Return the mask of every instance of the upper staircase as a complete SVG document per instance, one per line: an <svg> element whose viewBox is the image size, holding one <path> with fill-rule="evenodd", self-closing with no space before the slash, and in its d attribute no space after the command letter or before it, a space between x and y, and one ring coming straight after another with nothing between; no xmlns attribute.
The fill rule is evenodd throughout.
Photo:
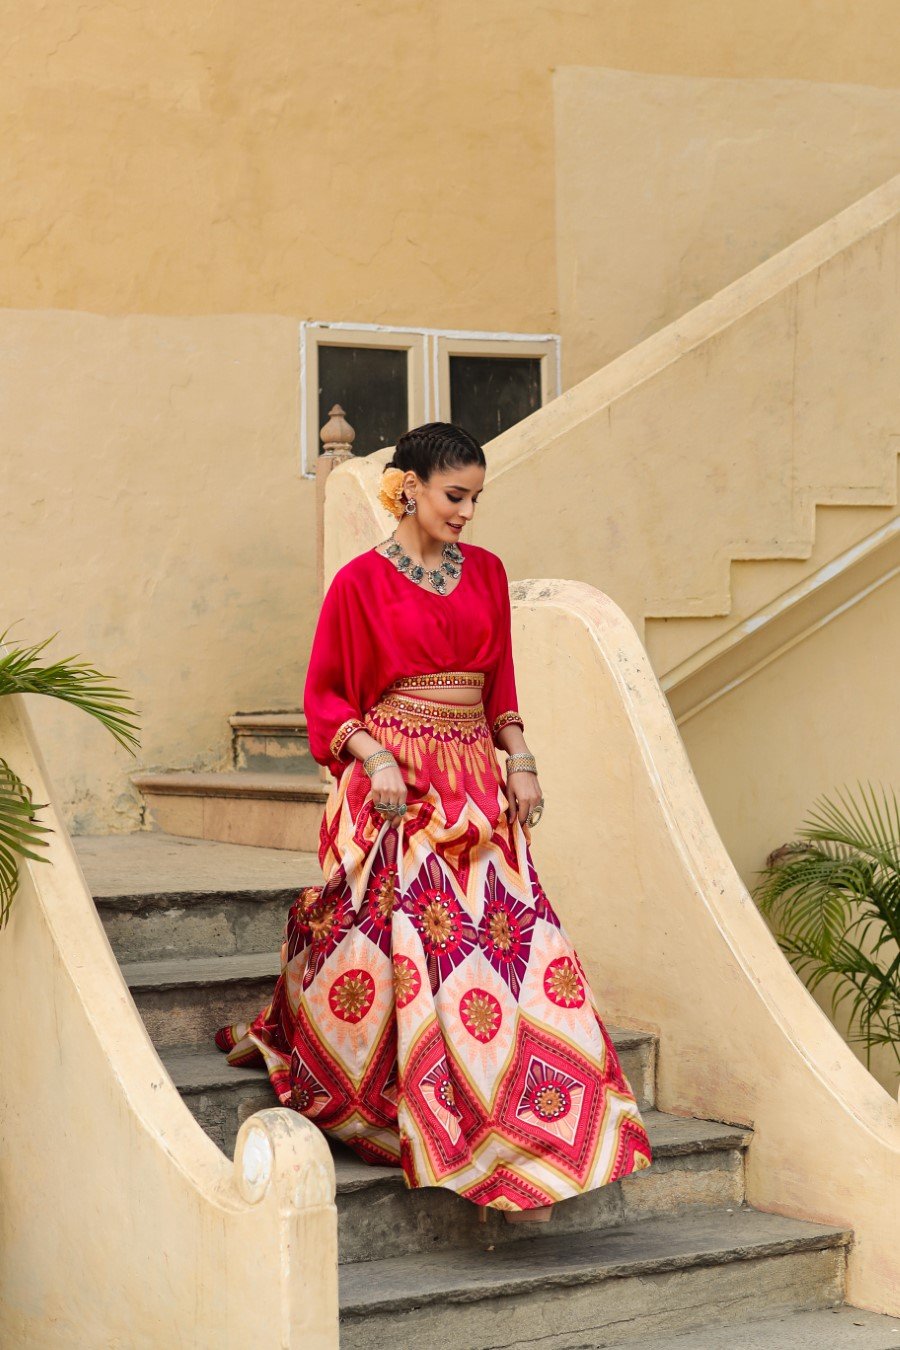
<svg viewBox="0 0 900 1350"><path fill-rule="evenodd" d="M646 617L643 640L678 721L683 722L732 688L736 680L768 663L811 632L893 580L900 570L900 434L890 448L891 483L881 503L859 506L816 503L809 544L795 558L784 552L770 557L731 559L728 602L720 614Z"/></svg>

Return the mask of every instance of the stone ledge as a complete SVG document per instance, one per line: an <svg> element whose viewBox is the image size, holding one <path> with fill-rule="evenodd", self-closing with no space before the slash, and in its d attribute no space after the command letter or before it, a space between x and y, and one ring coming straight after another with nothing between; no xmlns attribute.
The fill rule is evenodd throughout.
<svg viewBox="0 0 900 1350"><path fill-rule="evenodd" d="M130 779L142 793L154 796L216 797L288 801L326 801L329 788L318 776L302 774L281 774L250 771L194 772L180 771L153 773L137 773Z"/></svg>
<svg viewBox="0 0 900 1350"><path fill-rule="evenodd" d="M256 713L235 714L229 717L229 724L236 735L265 736L307 736L307 718L301 710L290 712Z"/></svg>
<svg viewBox="0 0 900 1350"><path fill-rule="evenodd" d="M125 963L121 964L122 973L131 991L158 991L186 988L206 988L210 986L272 978L273 982L281 972L279 953L251 953L228 956L181 958Z"/></svg>
<svg viewBox="0 0 900 1350"><path fill-rule="evenodd" d="M315 852L253 846L146 830L118 835L85 835L73 837L73 843L95 903L128 910L218 899L265 900L323 879Z"/></svg>
<svg viewBox="0 0 900 1350"><path fill-rule="evenodd" d="M699 1329L678 1336L616 1343L608 1346L610 1350L650 1350L734 1350L739 1344L740 1350L828 1350L835 1347L857 1350L900 1350L900 1320L847 1305L836 1308L798 1312L780 1316L772 1316L741 1324L739 1342L734 1327L714 1327Z"/></svg>

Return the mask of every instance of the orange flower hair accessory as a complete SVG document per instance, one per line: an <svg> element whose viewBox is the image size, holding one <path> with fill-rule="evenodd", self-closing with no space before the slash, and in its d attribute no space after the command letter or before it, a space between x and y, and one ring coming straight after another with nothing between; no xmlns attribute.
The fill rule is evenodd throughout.
<svg viewBox="0 0 900 1350"><path fill-rule="evenodd" d="M383 471L382 484L378 494L378 500L384 508L398 519L404 515L405 511L402 494L402 484L406 471L396 467L390 467Z"/></svg>

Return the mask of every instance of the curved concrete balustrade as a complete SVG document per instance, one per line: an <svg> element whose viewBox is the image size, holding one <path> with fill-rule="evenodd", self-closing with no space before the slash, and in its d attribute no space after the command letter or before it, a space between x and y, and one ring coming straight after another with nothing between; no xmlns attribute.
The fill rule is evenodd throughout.
<svg viewBox="0 0 900 1350"><path fill-rule="evenodd" d="M747 1169L748 1201L765 1210L852 1227L856 1236L848 1264L848 1301L883 1312L900 1313L900 1107L862 1066L786 961L727 855L695 779L669 707L633 625L608 596L581 582L525 579L512 585L514 646L521 706L547 804L543 820L532 832L532 850L541 879L585 963L603 1013L612 1022L660 1033L657 1102L661 1110L753 1126Z"/></svg>
<svg viewBox="0 0 900 1350"><path fill-rule="evenodd" d="M337 1250L334 1167L324 1136L307 1120L286 1108L261 1111L242 1124L232 1165L190 1115L155 1052L111 951L64 827L53 804L41 816L52 828L47 863L25 863L9 926L0 933L0 1056L0 1345L45 1348L120 1345L151 1350L161 1346L238 1350L333 1349L338 1345ZM36 802L52 801L52 793L21 697L0 698L0 753L31 788Z"/></svg>

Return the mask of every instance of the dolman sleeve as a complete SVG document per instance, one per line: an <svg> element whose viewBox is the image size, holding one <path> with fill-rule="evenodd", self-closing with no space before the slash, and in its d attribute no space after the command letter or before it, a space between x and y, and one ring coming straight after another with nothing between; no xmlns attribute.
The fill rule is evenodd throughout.
<svg viewBox="0 0 900 1350"><path fill-rule="evenodd" d="M343 747L354 732L366 729L362 716L365 694L366 634L353 600L352 589L339 571L333 579L325 595L315 630L303 693L303 709L306 717L311 754L317 762L328 766L336 778L352 757Z"/></svg>
<svg viewBox="0 0 900 1350"><path fill-rule="evenodd" d="M498 658L492 669L486 673L485 688L483 699L487 720L491 728L495 744L499 733L505 726L515 723L524 729L524 722L519 712L513 662L511 631L511 610L507 574L501 559L497 558L498 571L495 581L497 612L497 630L500 641Z"/></svg>

